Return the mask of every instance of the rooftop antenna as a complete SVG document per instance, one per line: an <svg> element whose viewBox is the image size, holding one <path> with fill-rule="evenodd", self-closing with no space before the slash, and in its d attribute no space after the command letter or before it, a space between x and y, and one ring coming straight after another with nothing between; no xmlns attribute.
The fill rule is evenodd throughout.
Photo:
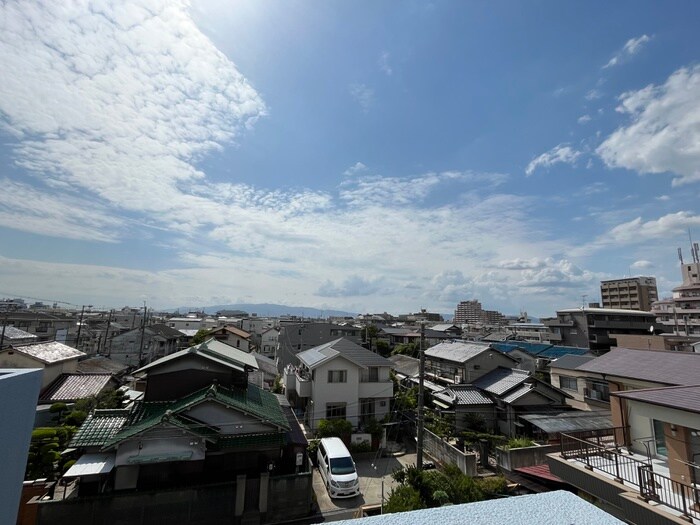
<svg viewBox="0 0 700 525"><path fill-rule="evenodd" d="M697 263L700 263L700 247L699 243L695 242L693 245L695 256L695 258Z"/></svg>
<svg viewBox="0 0 700 525"><path fill-rule="evenodd" d="M680 261L681 265L683 265L683 261L682 250L680 247L676 250L678 250L678 257Z"/></svg>
<svg viewBox="0 0 700 525"><path fill-rule="evenodd" d="M582 309L585 309L585 303L587 296L587 294L582 294Z"/></svg>

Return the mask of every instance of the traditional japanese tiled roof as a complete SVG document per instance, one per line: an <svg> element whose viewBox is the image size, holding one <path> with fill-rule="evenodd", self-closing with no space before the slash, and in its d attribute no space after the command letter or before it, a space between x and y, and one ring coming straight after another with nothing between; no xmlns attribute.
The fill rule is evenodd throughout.
<svg viewBox="0 0 700 525"><path fill-rule="evenodd" d="M500 396L523 383L529 376L528 371L499 367L485 375L474 381L473 385L490 393Z"/></svg>
<svg viewBox="0 0 700 525"><path fill-rule="evenodd" d="M108 447L160 424L165 422L213 439L218 439L218 432L200 423L192 422L186 417L182 415L187 409L209 400L217 402L258 418L262 421L285 431L289 431L289 425L275 395L265 391L254 385L248 385L247 389L229 389L215 385L211 385L174 402L165 401L161 402L136 402L125 427L105 445Z"/></svg>
<svg viewBox="0 0 700 525"><path fill-rule="evenodd" d="M112 376L108 374L63 374L54 381L40 394L39 398L40 402L52 403L61 401L65 402L98 395L104 389L109 385Z"/></svg>
<svg viewBox="0 0 700 525"><path fill-rule="evenodd" d="M83 374L109 374L118 375L122 374L128 370L129 366L104 356L95 356L84 360L79 361L77 367L77 372Z"/></svg>
<svg viewBox="0 0 700 525"><path fill-rule="evenodd" d="M46 364L51 364L72 359L76 359L86 355L86 354L74 348L59 342L54 341L52 342L36 343L12 347L11 350L26 355Z"/></svg>
<svg viewBox="0 0 700 525"><path fill-rule="evenodd" d="M102 410L96 410L88 416L71 440L70 447L100 447L104 445L117 433L121 430L129 417L130 413L130 409L106 409Z"/></svg>

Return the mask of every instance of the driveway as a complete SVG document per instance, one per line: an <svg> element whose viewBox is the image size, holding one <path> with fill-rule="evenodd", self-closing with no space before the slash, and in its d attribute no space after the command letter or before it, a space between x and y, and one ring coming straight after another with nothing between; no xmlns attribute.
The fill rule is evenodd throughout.
<svg viewBox="0 0 700 525"><path fill-rule="evenodd" d="M370 459L363 459L356 461L359 478L361 495L352 498L340 499L330 499L318 469L314 469L313 484L318 506L326 521L330 521L355 517L356 512L362 505L379 505L382 500L382 488L385 500L392 487L397 485L391 476L392 471L417 462L415 453L396 456L384 457L376 460Z"/></svg>

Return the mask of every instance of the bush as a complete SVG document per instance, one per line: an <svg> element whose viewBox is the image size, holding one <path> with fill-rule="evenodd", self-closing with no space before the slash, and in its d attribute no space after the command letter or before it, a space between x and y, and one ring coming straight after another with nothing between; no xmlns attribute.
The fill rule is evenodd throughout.
<svg viewBox="0 0 700 525"><path fill-rule="evenodd" d="M507 489L508 481L502 476L492 476L494 477L480 478L477 483L478 487L481 491L486 499L492 499L498 496L507 494L508 488Z"/></svg>
<svg viewBox="0 0 700 525"><path fill-rule="evenodd" d="M372 452L372 447L370 442L364 440L360 442L355 442L351 443L349 449L351 453L363 453Z"/></svg>
<svg viewBox="0 0 700 525"><path fill-rule="evenodd" d="M418 491L409 485L404 485L402 484L392 489L384 506L384 513L390 513L403 512L425 508L425 506Z"/></svg>
<svg viewBox="0 0 700 525"><path fill-rule="evenodd" d="M533 446L535 445L534 441L528 438L524 437L519 437L515 438L511 438L507 443L505 447L506 449L515 448L523 448Z"/></svg>
<svg viewBox="0 0 700 525"><path fill-rule="evenodd" d="M344 419L335 419L327 420L325 419L320 421L316 431L316 436L320 438L331 437L349 438L352 431L352 424L348 421Z"/></svg>

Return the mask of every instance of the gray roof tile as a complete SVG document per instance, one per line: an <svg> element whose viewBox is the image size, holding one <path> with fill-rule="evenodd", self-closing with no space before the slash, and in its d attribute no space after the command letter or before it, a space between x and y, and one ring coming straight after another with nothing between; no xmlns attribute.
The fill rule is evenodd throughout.
<svg viewBox="0 0 700 525"><path fill-rule="evenodd" d="M490 393L500 396L521 384L530 377L528 372L523 370L499 367L473 382L473 385Z"/></svg>
<svg viewBox="0 0 700 525"><path fill-rule="evenodd" d="M49 364L77 358L87 355L86 354L74 348L59 342L51 342L37 343L13 347L13 350L34 358L44 363Z"/></svg>
<svg viewBox="0 0 700 525"><path fill-rule="evenodd" d="M49 385L40 395L39 400L48 403L72 401L88 397L96 396L109 385L112 376L108 374L63 374Z"/></svg>
<svg viewBox="0 0 700 525"><path fill-rule="evenodd" d="M700 354L684 352L638 350L623 348L615 348L609 352L587 363L577 367L577 370L643 380L670 385L696 385L700 379Z"/></svg>
<svg viewBox="0 0 700 525"><path fill-rule="evenodd" d="M444 342L436 345L425 350L425 354L426 358L436 358L463 363L477 356L486 351L494 351L489 344L473 342Z"/></svg>
<svg viewBox="0 0 700 525"><path fill-rule="evenodd" d="M614 395L627 399L634 400L695 413L700 413L700 385L694 385L690 386L677 386L630 391L614 393ZM700 381L700 377L696 381Z"/></svg>
<svg viewBox="0 0 700 525"><path fill-rule="evenodd" d="M320 364L337 356L340 355L361 367L380 366L387 366L391 367L394 364L389 360L345 338L340 338L333 341L318 346L297 354L300 361L311 368L314 368Z"/></svg>

